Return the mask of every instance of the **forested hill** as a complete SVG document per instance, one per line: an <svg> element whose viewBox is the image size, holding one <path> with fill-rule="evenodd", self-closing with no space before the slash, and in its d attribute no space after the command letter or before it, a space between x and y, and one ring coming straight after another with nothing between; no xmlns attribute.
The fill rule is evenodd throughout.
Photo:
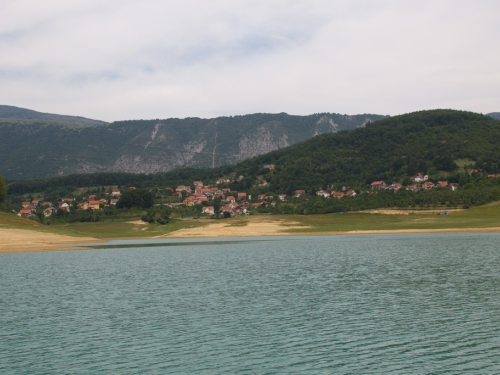
<svg viewBox="0 0 500 375"><path fill-rule="evenodd" d="M163 172L185 167L203 168L234 164L248 158L297 143L323 133L330 133L359 127L386 116L367 114L353 116L325 113L306 116L294 116L283 113L279 114L258 114L210 119L191 118L179 119L124 121L92 127L87 127L37 120L0 120L0 174L11 180L30 179L61 175L110 171L115 172L146 173Z"/></svg>
<svg viewBox="0 0 500 375"><path fill-rule="evenodd" d="M87 126L99 126L105 124L105 122L86 118L77 116L72 116L53 114L47 113L43 113L28 109L16 107L14 106L0 105L0 118L3 119L34 120L40 120L54 122L60 122L78 125Z"/></svg>
<svg viewBox="0 0 500 375"><path fill-rule="evenodd" d="M486 173L500 173L500 122L484 115L474 113L448 110L433 110L413 113L385 119L369 124L365 127L333 134L323 134L303 142L243 161L235 165L209 169L185 168L166 173L150 174L98 174L67 176L36 181L14 183L9 186L12 192L23 193L65 186L79 187L108 185L155 186L175 186L179 184L191 184L196 180L201 180L206 184L213 184L219 178L235 179L239 176L245 177L229 186L233 189L240 191L255 189L256 182L265 179L269 184L258 191L291 194L294 190L303 189L312 194L320 187L325 188L332 183L336 189L346 186L356 189L366 189L372 181L383 180L387 182L410 183L409 178L417 173L429 174L432 180L442 179L463 184L463 170L459 173L458 165L484 169Z"/></svg>
<svg viewBox="0 0 500 375"><path fill-rule="evenodd" d="M486 115L494 118L498 120L500 120L500 112L491 112L493 113L489 113Z"/></svg>
<svg viewBox="0 0 500 375"><path fill-rule="evenodd" d="M464 162L492 173L500 173L500 121L484 115L468 112L448 110L433 110L412 113L385 119L369 124L365 128L333 134L325 134L299 144L242 162L237 167L237 174L248 175L262 175L276 191L324 187L329 184L356 186L365 186L374 181L380 180L405 182L407 178L419 172L446 177L458 169L457 163ZM261 167L265 164L275 164L275 169L266 173Z"/></svg>

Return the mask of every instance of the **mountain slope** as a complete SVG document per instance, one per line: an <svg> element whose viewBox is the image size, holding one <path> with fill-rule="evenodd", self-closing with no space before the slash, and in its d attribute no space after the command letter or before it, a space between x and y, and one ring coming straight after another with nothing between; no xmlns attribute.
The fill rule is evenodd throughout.
<svg viewBox="0 0 500 375"><path fill-rule="evenodd" d="M42 120L54 122L60 122L69 123L77 125L88 126L99 126L105 124L103 121L95 120L77 116L70 116L53 114L47 113L43 113L35 111L28 109L16 107L14 106L0 105L0 118L5 119L34 120Z"/></svg>
<svg viewBox="0 0 500 375"><path fill-rule="evenodd" d="M149 120L115 122L97 127L72 126L43 121L34 121L27 123L11 120L0 120L0 173L10 179L30 179L57 175L108 171L140 173L151 173L168 171L176 168L189 167L204 168L236 163L247 158L285 147L323 133L330 133L363 126L370 122L385 117L377 115L361 115L351 116L335 114L318 114L307 116L294 116L282 114L258 114L210 119L191 118L183 119Z"/></svg>
<svg viewBox="0 0 500 375"><path fill-rule="evenodd" d="M493 113L488 113L487 116L489 116L498 120L500 120L500 112L491 112Z"/></svg>
<svg viewBox="0 0 500 375"><path fill-rule="evenodd" d="M365 190L375 180L409 182L408 177L419 173L429 173L432 179L443 179L464 184L463 174L457 174L455 161L462 159L463 164L485 169L489 173L500 173L500 122L489 117L476 113L446 110L433 110L413 113L380 120L369 124L365 127L333 134L324 134L294 145L243 161L235 165L206 169L184 168L165 173L149 174L99 173L58 177L42 180L11 183L9 191L19 193L33 192L64 187L77 187L111 185L129 185L141 187L185 185L201 179L207 185L222 177L236 177L242 175L243 179L230 185L231 189L239 191L267 192L290 194L297 189L305 189L312 195L320 187L324 188L331 183L338 189L344 185ZM266 179L270 184L262 188L253 187L256 181ZM264 168L265 164L274 164L274 169Z"/></svg>
<svg viewBox="0 0 500 375"><path fill-rule="evenodd" d="M466 159L491 173L500 172L500 122L484 115L468 112L445 110L434 110L413 113L380 120L366 126L366 128L332 134L325 134L292 146L244 161L236 166L236 173L253 178L260 175L270 183L270 189L289 193L294 189L310 189L324 187L328 184L359 186L365 186L376 180L401 181L418 172L445 175L456 170L455 159ZM276 166L274 171L263 170L262 165L271 163Z"/></svg>

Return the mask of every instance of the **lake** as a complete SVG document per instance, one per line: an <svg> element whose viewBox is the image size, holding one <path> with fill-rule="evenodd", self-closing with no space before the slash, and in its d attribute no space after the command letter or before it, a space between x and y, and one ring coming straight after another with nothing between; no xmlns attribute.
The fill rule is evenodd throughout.
<svg viewBox="0 0 500 375"><path fill-rule="evenodd" d="M500 233L475 234L416 234L398 235L271 237L229 239L112 241L103 248L92 250L0 254L0 374L102 373L107 374L268 374L395 373L496 373L500 372Z"/></svg>

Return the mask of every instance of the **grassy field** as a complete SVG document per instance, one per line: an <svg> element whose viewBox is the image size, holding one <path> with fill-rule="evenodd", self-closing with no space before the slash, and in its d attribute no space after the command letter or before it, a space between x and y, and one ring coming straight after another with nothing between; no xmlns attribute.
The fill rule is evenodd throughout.
<svg viewBox="0 0 500 375"><path fill-rule="evenodd" d="M449 215L421 214L395 215L359 213L332 214L304 216L300 215L283 215L275 216L265 215L265 221L272 220L280 223L286 232L297 234L309 234L327 232L339 232L373 230L450 229L481 228L500 227L500 202L495 202L487 205L453 213ZM138 220L120 220L92 223L71 223L59 225L43 226L31 220L23 219L13 215L0 212L0 228L28 229L66 235L92 237L104 239L119 238L142 238L159 236L171 233L180 229L195 228L214 223L223 223L229 226L244 226L253 221L262 221L264 217L257 215L220 220L173 220L169 225L146 224ZM302 227L297 229L297 224Z"/></svg>
<svg viewBox="0 0 500 375"><path fill-rule="evenodd" d="M291 229L290 232L297 233L305 233L368 230L381 230L444 229L485 228L500 227L500 202L495 202L487 205L453 213L449 215L421 214L397 215L392 215L361 213L332 214L322 215L298 216L288 217L297 222L310 228ZM281 216L281 218L286 220L287 216Z"/></svg>

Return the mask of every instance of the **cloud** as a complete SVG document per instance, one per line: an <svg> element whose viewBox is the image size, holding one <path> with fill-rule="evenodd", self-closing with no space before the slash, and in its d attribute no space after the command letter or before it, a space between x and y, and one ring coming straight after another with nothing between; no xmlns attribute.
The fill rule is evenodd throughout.
<svg viewBox="0 0 500 375"><path fill-rule="evenodd" d="M170 1L29 1L3 1L0 10L5 20L0 26L0 84L4 89L0 95L0 103L20 106L43 111L92 117L111 121L117 119L233 115L257 112L286 112L296 114L324 112L397 114L426 108L447 107L484 112L497 110L500 54L496 46L500 31L495 15L500 11L500 4L494 1L443 0L438 3L431 1L383 0L375 2L366 0L298 1Z"/></svg>

